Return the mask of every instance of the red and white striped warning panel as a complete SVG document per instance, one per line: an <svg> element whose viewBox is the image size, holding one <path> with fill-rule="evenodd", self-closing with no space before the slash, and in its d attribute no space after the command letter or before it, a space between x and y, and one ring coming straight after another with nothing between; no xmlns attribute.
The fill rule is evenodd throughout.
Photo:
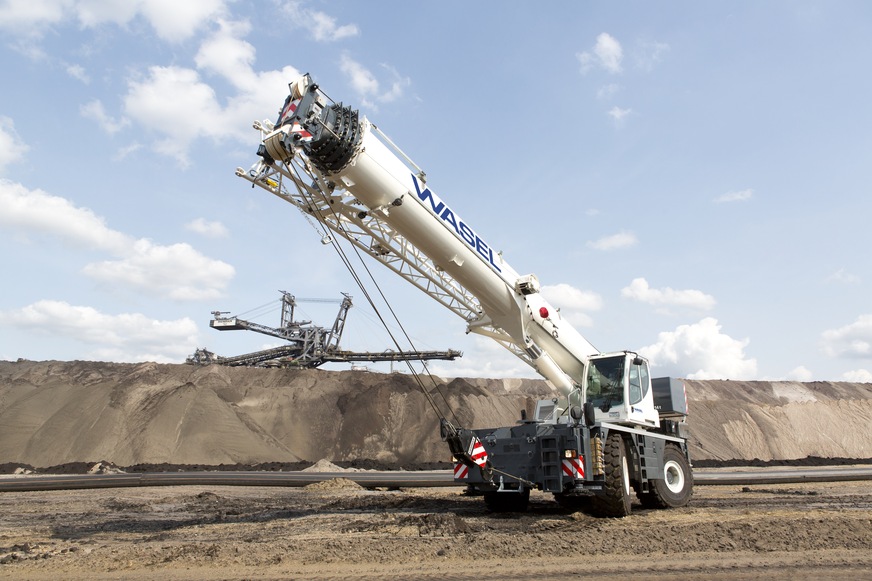
<svg viewBox="0 0 872 581"><path fill-rule="evenodd" d="M464 464L459 462L454 465L454 479L459 480L466 479L469 474L469 468Z"/></svg>
<svg viewBox="0 0 872 581"><path fill-rule="evenodd" d="M297 99L288 102L287 106L280 112L279 119L276 125L281 125L285 118L295 112L301 100Z"/></svg>
<svg viewBox="0 0 872 581"><path fill-rule="evenodd" d="M488 459L488 455L480 440L475 436L470 443L468 454L473 461L480 467L484 467L486 464Z"/></svg>
<svg viewBox="0 0 872 581"><path fill-rule="evenodd" d="M562 464L563 474L574 479L583 479L585 475L583 463L583 460L580 456L579 458L563 459Z"/></svg>

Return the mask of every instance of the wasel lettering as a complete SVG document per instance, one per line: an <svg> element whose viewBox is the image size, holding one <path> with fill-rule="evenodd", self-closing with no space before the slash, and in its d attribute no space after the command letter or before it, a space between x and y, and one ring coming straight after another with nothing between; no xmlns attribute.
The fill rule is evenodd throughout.
<svg viewBox="0 0 872 581"><path fill-rule="evenodd" d="M426 188L422 191L416 176L412 173L412 178L418 198L423 202L428 203L432 211L454 230L471 248L489 262L498 273L502 271L495 263L493 250L436 195Z"/></svg>

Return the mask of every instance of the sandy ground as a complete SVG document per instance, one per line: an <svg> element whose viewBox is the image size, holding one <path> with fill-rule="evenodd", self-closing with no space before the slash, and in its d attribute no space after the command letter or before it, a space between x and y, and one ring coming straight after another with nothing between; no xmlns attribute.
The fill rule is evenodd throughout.
<svg viewBox="0 0 872 581"><path fill-rule="evenodd" d="M867 482L763 486L698 486L691 506L676 510L645 510L636 504L633 516L621 519L599 519L560 508L547 496L535 493L527 514L488 514L480 498L467 496L461 488L367 490L341 478L303 488L187 487L20 493L0 494L0 578L29 579L385 579L625 578L656 579L872 579L872 493Z"/></svg>

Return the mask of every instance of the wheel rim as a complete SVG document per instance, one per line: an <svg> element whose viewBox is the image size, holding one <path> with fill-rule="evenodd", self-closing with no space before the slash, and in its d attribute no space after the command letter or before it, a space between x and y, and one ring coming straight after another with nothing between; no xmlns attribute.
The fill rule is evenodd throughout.
<svg viewBox="0 0 872 581"><path fill-rule="evenodd" d="M677 494L683 491L685 483L685 477L684 472L679 464L674 461L668 461L664 467L664 480L667 487L671 492Z"/></svg>

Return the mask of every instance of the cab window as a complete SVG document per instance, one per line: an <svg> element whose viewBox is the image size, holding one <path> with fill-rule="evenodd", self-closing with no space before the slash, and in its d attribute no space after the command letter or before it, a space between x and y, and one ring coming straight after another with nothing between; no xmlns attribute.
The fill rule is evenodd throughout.
<svg viewBox="0 0 872 581"><path fill-rule="evenodd" d="M643 361L640 365L631 365L628 376L629 382L629 396L631 405L639 403L647 394L650 384L647 363Z"/></svg>
<svg viewBox="0 0 872 581"><path fill-rule="evenodd" d="M624 356L617 356L590 361L588 368L588 376L586 400L592 403L596 408L606 411L616 405L623 404L624 400L623 378L624 374Z"/></svg>

